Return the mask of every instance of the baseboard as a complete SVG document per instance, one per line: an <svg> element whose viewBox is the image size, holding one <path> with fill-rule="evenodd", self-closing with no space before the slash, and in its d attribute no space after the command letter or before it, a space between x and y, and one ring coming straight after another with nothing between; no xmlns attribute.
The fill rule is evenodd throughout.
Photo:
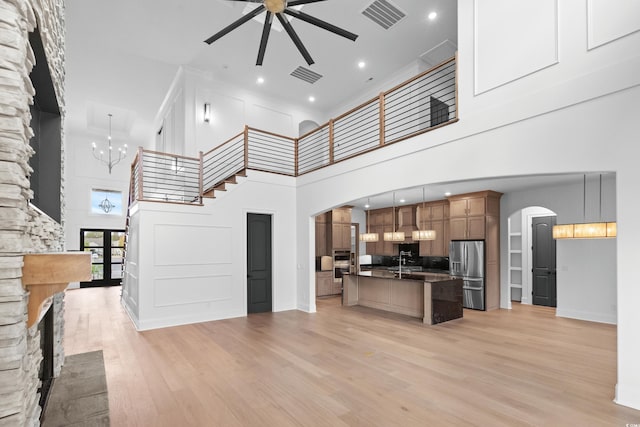
<svg viewBox="0 0 640 427"><path fill-rule="evenodd" d="M614 402L619 405L625 406L633 409L640 410L640 387L634 387L624 386L619 383L616 386L616 396Z"/></svg>
<svg viewBox="0 0 640 427"><path fill-rule="evenodd" d="M588 312L576 310L569 310L565 309L557 308L556 312L556 316L559 317L570 318L580 320L590 321L594 322L612 324L617 324L617 318L615 314L605 313L600 313Z"/></svg>
<svg viewBox="0 0 640 427"><path fill-rule="evenodd" d="M246 313L237 313L217 313L214 315L208 314L197 314L184 316L165 318L161 318L140 320L136 325L136 330L142 331L177 326L221 320L229 319L233 318L246 317Z"/></svg>

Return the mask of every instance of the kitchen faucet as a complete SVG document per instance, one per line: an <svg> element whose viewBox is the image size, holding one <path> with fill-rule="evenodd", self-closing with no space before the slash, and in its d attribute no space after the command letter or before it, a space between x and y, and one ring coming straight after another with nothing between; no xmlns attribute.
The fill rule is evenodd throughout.
<svg viewBox="0 0 640 427"><path fill-rule="evenodd" d="M401 280L402 276L402 269L403 261L406 261L401 257L406 256L410 256L413 254L409 251L400 251L399 256L399 277Z"/></svg>

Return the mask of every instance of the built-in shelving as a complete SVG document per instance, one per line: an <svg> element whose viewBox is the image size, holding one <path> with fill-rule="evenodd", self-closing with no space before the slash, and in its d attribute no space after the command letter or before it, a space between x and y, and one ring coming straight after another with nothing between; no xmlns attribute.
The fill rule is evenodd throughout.
<svg viewBox="0 0 640 427"><path fill-rule="evenodd" d="M513 231L510 219L508 222L508 280L512 295L511 299L517 301L521 300L522 278L522 233L520 232ZM514 290L520 290L515 293Z"/></svg>

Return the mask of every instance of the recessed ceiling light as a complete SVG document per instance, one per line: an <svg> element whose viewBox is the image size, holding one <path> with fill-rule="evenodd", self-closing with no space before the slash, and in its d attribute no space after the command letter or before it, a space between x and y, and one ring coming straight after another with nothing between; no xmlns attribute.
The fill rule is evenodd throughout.
<svg viewBox="0 0 640 427"><path fill-rule="evenodd" d="M404 203L407 201L404 199L400 199L400 203Z"/></svg>
<svg viewBox="0 0 640 427"><path fill-rule="evenodd" d="M358 61L358 66L360 69L364 69L366 67L366 63L364 61L360 61L359 63Z"/></svg>
<svg viewBox="0 0 640 427"><path fill-rule="evenodd" d="M430 20L434 20L437 16L437 12L433 11L428 14L429 21Z"/></svg>
<svg viewBox="0 0 640 427"><path fill-rule="evenodd" d="M263 84L265 81L263 77L258 77L256 81L257 84Z"/></svg>
<svg viewBox="0 0 640 427"><path fill-rule="evenodd" d="M364 206L367 210L370 206L369 204L365 204Z"/></svg>
<svg viewBox="0 0 640 427"><path fill-rule="evenodd" d="M451 192L447 192L443 194L447 197L452 195L452 193Z"/></svg>
<svg viewBox="0 0 640 427"><path fill-rule="evenodd" d="M309 99L308 97L309 102L313 102L311 103L315 102L315 97L313 96L309 96Z"/></svg>

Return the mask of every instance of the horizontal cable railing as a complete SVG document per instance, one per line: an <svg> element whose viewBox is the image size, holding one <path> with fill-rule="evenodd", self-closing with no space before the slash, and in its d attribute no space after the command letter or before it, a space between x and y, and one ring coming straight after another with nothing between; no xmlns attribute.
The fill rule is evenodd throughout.
<svg viewBox="0 0 640 427"><path fill-rule="evenodd" d="M201 204L203 196L217 190L219 185L247 170L255 170L291 176L299 176L376 149L420 134L458 120L457 91L457 62L455 57L420 74L343 114L299 138L293 138L245 126L244 131L197 158L188 157L140 149L132 165L131 174L130 202L137 200Z"/></svg>
<svg viewBox="0 0 640 427"><path fill-rule="evenodd" d="M339 161L360 154L380 146L380 109L378 99L374 99L343 115L333 121L333 161Z"/></svg>
<svg viewBox="0 0 640 427"><path fill-rule="evenodd" d="M385 144L390 144L415 135L457 118L456 97L456 67L453 61L433 72L421 75L383 94L384 98L384 114Z"/></svg>
<svg viewBox="0 0 640 427"><path fill-rule="evenodd" d="M221 182L246 168L245 163L245 133L242 132L219 146L211 150L203 155L202 163L203 169L203 189L205 193L209 191Z"/></svg>
<svg viewBox="0 0 640 427"><path fill-rule="evenodd" d="M329 165L332 161L330 157L330 146L329 123L328 123L302 136L298 140L298 174L303 174Z"/></svg>
<svg viewBox="0 0 640 427"><path fill-rule="evenodd" d="M142 200L194 204L201 204L201 170L200 159L158 152L143 150L141 154L143 167L142 190Z"/></svg>
<svg viewBox="0 0 640 427"><path fill-rule="evenodd" d="M295 159L296 139L252 128L248 128L247 132L248 158L247 165L248 169L258 170L262 171L294 176L296 175Z"/></svg>

